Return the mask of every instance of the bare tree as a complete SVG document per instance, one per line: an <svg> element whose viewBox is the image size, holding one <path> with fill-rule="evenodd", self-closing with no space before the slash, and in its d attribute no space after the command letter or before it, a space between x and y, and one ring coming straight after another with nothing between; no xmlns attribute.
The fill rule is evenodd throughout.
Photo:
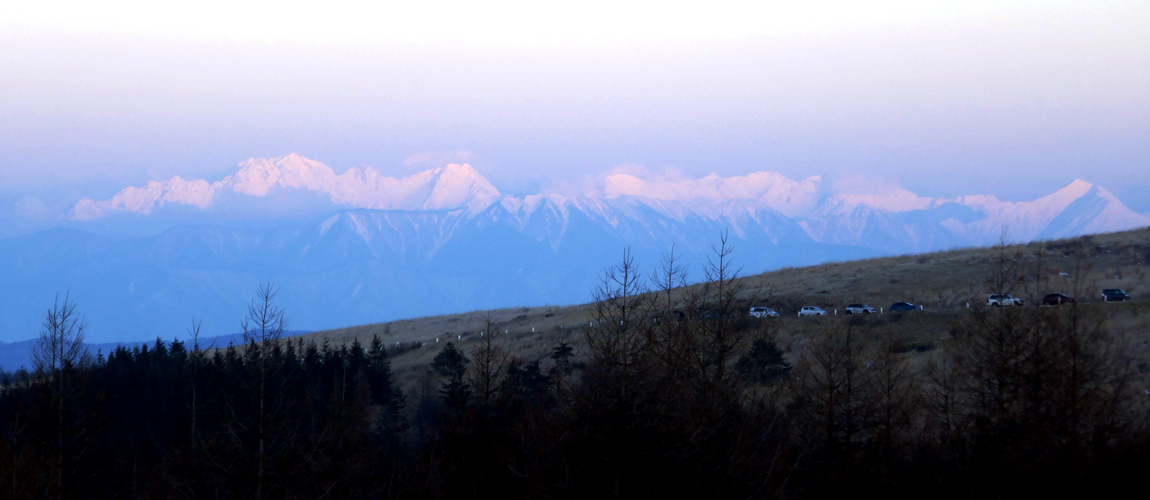
<svg viewBox="0 0 1150 500"><path fill-rule="evenodd" d="M269 438L270 415L276 411L271 402L270 374L273 352L279 348L279 342L286 329L286 320L284 311L272 303L279 291L273 284L268 283L257 288L256 296L248 308L248 316L241 322L247 357L257 372L256 378L258 398L257 433L258 446L257 455L257 487L255 497L261 499L264 495L264 485L268 467L269 457L267 446Z"/></svg>
<svg viewBox="0 0 1150 500"><path fill-rule="evenodd" d="M896 352L897 344L893 338L887 337L874 355L868 374L874 409L874 418L875 438L880 461L881 472L885 476L890 473L898 456L902 439L911 425L916 408L913 381L914 376L904 356Z"/></svg>
<svg viewBox="0 0 1150 500"><path fill-rule="evenodd" d="M56 424L52 478L57 499L63 497L67 432L66 418L79 384L80 370L89 364L90 357L84 346L85 321L79 314L76 305L66 293L62 303L57 293L54 304L45 314L39 338L32 351L33 368L46 388L54 408Z"/></svg>
<svg viewBox="0 0 1150 500"><path fill-rule="evenodd" d="M1048 287L1050 269L1046 259L1046 243L1040 240L1026 247L1029 248L1036 244L1038 249L1033 252L1035 253L1027 255L1027 271L1025 275L1023 287L1028 302L1035 305L1041 305L1044 295L1049 292Z"/></svg>
<svg viewBox="0 0 1150 500"><path fill-rule="evenodd" d="M693 362L690 315L696 307L697 294L686 289L686 267L681 263L672 245L670 252L663 255L660 265L653 274L652 282L656 293L650 294L650 308L654 315L655 326L651 329L653 335L649 342L655 356L658 360L665 379L673 381L682 380L695 367Z"/></svg>
<svg viewBox="0 0 1150 500"><path fill-rule="evenodd" d="M190 335L192 343L191 355L189 357L189 362L191 370L191 379L190 384L191 388L190 415L190 443L191 449L195 449L197 445L197 421L199 406L198 396L197 392L199 380L198 381L199 369L205 358L205 355L200 343L201 326L202 322L197 322L193 317L191 326L188 331Z"/></svg>
<svg viewBox="0 0 1150 500"><path fill-rule="evenodd" d="M675 247L673 244L668 254L663 254L659 268L653 274L653 282L660 298L665 306L671 305L675 303L673 292L677 289L686 285L686 277L687 271L686 266L681 263L678 257L675 253Z"/></svg>
<svg viewBox="0 0 1150 500"><path fill-rule="evenodd" d="M265 350L280 340L286 330L286 318L283 310L272 303L280 290L270 282L257 288L256 296L248 307L248 316L241 323L244 343L250 347L258 345Z"/></svg>
<svg viewBox="0 0 1150 500"><path fill-rule="evenodd" d="M870 367L864 360L866 347L861 334L854 328L859 320L834 318L828 324L815 326L810 343L798 363L797 370L800 376L791 381L796 385L796 393L805 404L811 435L820 441L825 454L845 465L849 464L860 442L862 431L867 430L873 415L873 408Z"/></svg>
<svg viewBox="0 0 1150 500"><path fill-rule="evenodd" d="M998 243L992 248L995 253L991 263L991 268L985 283L993 294L1008 294L1015 292L1015 288L1025 279L1025 275L1020 273L1018 259L1021 255L1018 250L1011 251L1009 227L1003 226Z"/></svg>
<svg viewBox="0 0 1150 500"><path fill-rule="evenodd" d="M934 353L928 360L925 369L925 381L921 388L923 407L926 418L924 422L924 436L944 454L952 454L961 442L963 434L962 419L963 400L960 392L959 373L955 365L953 354L954 346L951 345Z"/></svg>
<svg viewBox="0 0 1150 500"><path fill-rule="evenodd" d="M954 351L956 367L959 371L960 391L965 393L964 402L969 406L966 410L983 416L979 421L980 430L995 443L1004 443L1008 440L1001 434L1017 427L1015 424L1022 413L1025 402L1023 379L1028 368L1027 362L1033 351L1033 331L1015 311L991 311L984 307L976 307L967 319L963 329L956 338Z"/></svg>
<svg viewBox="0 0 1150 500"><path fill-rule="evenodd" d="M591 325L586 331L590 365L601 383L599 387L606 390L598 394L620 404L633 402L652 367L651 358L648 348L650 339L649 302L644 296L647 292L629 249L625 249L620 263L607 269L594 295L595 300Z"/></svg>
<svg viewBox="0 0 1150 500"><path fill-rule="evenodd" d="M84 320L77 312L75 303L71 301L67 293L62 303L57 295L52 308L46 312L39 338L32 351L32 364L35 372L43 376L52 377L68 368L84 366L89 360L89 356L84 346L84 331L86 327Z"/></svg>
<svg viewBox="0 0 1150 500"><path fill-rule="evenodd" d="M720 245L713 248L714 255L709 257L704 269L704 282L702 288L702 306L705 311L703 321L700 326L701 342L697 363L706 381L706 385L716 389L724 388L730 381L728 374L728 366L745 342L746 332L738 328L736 323L740 314L737 304L738 297L744 289L741 269L734 266L732 256L734 249L730 244L728 230L720 232Z"/></svg>
<svg viewBox="0 0 1150 500"><path fill-rule="evenodd" d="M488 312L481 318L482 330L486 334L480 337L478 345L472 349L471 354L472 360L467 373L470 385L473 389L478 402L486 415L495 406L496 400L501 393L506 381L507 370L510 357L505 348L498 341L502 335L498 332L498 325L495 318Z"/></svg>

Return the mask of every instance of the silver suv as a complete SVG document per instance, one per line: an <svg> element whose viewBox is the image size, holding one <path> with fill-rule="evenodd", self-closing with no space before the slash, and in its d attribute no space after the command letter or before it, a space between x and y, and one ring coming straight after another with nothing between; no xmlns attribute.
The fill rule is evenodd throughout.
<svg viewBox="0 0 1150 500"><path fill-rule="evenodd" d="M878 312L877 310L864 304L851 304L846 306L845 313L848 314L874 314Z"/></svg>
<svg viewBox="0 0 1150 500"><path fill-rule="evenodd" d="M749 313L751 317L760 318L777 317L780 315L775 311L766 307L752 307Z"/></svg>
<svg viewBox="0 0 1150 500"><path fill-rule="evenodd" d="M1010 294L990 294L988 297L987 305L996 307L1005 306L1024 306L1024 300L1017 298Z"/></svg>

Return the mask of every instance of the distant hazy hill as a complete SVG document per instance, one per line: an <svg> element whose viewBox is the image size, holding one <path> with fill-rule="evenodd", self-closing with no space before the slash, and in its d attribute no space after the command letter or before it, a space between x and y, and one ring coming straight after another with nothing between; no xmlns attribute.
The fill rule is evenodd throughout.
<svg viewBox="0 0 1150 500"><path fill-rule="evenodd" d="M1019 241L1128 229L1150 225L1149 217L1131 211L1105 189L1080 180L1033 202L1009 203L984 194L947 199L924 198L901 189L831 189L817 176L797 182L767 171L735 178L647 179L625 174L611 175L582 195L504 195L469 165L450 165L402 178L387 177L366 166L338 174L320 163L291 154L282 158L246 160L235 173L215 182L176 178L125 189L109 200L80 200L61 228L0 241L0 339L29 339L56 291L69 291L89 317L93 341L171 337L195 317L211 332L234 331L257 284L270 280L283 287L280 299L296 328L313 330L407 317L510 306L586 302L603 266L616 261L624 245L650 266L673 245L689 264L701 264L721 230L730 229L741 265L749 272L829 261L994 243L1005 225Z"/></svg>

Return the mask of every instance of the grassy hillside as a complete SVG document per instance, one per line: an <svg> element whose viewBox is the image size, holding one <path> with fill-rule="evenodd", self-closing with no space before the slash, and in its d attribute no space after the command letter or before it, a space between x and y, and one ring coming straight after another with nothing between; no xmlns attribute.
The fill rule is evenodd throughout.
<svg viewBox="0 0 1150 500"><path fill-rule="evenodd" d="M1099 301L1102 288L1124 288L1134 299L1128 304L1104 304L1116 313L1108 320L1123 334L1134 334L1136 338L1150 338L1150 303L1145 299L1150 293L1146 264L1150 263L1150 228L1132 231L996 248L970 248L916 255L907 255L784 269L745 277L740 297L743 312L754 304L775 308L783 317L768 321L747 321L747 326L771 327L780 346L792 354L806 327L828 320L797 318L795 313L804 305L820 306L831 313L857 301L882 309L902 300L925 306L922 312L883 315L866 322L864 328L903 337L908 349L924 350L945 337L964 316L967 303L985 302L988 291L986 280L994 271L1001 253L1024 274L1039 271L1040 276L1031 276L1012 292L1032 305L1040 303L1043 294L1058 292L1076 295L1083 301ZM478 340L482 319L489 314L506 334L502 340L515 355L529 361L544 358L559 341L582 347L583 332L591 320L591 304L557 307L523 307L418 318L317 332L301 337L306 341L344 343L357 339L366 346L375 334L390 344L421 348L404 350L392 360L400 380L413 381L448 340L468 350ZM737 266L739 256L755 250L736 247L733 257ZM657 262L637 262L641 270L653 270ZM701 270L691 268L689 278L700 278Z"/></svg>

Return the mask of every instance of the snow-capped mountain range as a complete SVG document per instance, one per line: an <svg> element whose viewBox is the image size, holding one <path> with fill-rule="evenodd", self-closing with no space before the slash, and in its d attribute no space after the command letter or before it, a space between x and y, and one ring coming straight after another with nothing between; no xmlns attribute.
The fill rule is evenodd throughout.
<svg viewBox="0 0 1150 500"><path fill-rule="evenodd" d="M81 199L69 214L70 220L88 221L124 213L152 214L166 205L185 205L209 210L225 192L261 198L275 191L311 191L327 197L334 208L410 212L459 212L458 217L473 218L496 204L523 221L540 208L556 213L559 235L572 209L597 216L614 227L613 212L631 213L623 207L641 206L680 223L695 216L716 222L730 221L740 238L745 227L737 222L760 212L795 223L815 242L860 246L888 252L916 252L956 246L980 245L996 241L1005 227L1015 240L1024 241L1127 229L1150 225L1150 217L1131 211L1106 189L1078 179L1051 195L1029 202L1003 202L991 195L969 195L951 199L923 197L903 189L886 187L870 193L824 187L821 175L795 181L773 172L758 172L744 176L724 178L713 174L700 179L646 179L630 174L605 175L597 189L577 198L548 193L523 196L505 196L471 165L450 164L402 178L387 177L371 167L356 167L338 175L321 163L294 154L272 159L250 159L240 164L238 171L217 182L174 178L126 188L108 200ZM329 227L336 215L322 226Z"/></svg>
<svg viewBox="0 0 1150 500"><path fill-rule="evenodd" d="M618 260L622 247L629 247L643 269L650 269L672 245L695 275L723 229L731 231L738 261L750 273L783 266L996 243L1005 227L1016 242L1150 226L1150 217L1133 212L1104 188L1077 179L1051 195L1029 202L1004 202L985 194L947 199L924 197L896 187L827 183L819 175L796 181L771 171L726 178L712 175L698 179L617 173L597 179L579 194L504 195L472 166L452 164L396 179L366 166L336 174L324 164L295 155L247 160L232 174L217 181L172 179L124 189L107 200L80 199L58 228L0 241L0 341L21 340L35 336L41 313L57 291L69 291L88 314L92 341L140 340L182 332L191 317L199 318L211 334L234 333L254 287L269 280L281 286L280 303L288 310L293 329L313 330L423 315L499 307L570 303L588 301L602 269ZM125 237L117 229L146 226L151 229Z"/></svg>

